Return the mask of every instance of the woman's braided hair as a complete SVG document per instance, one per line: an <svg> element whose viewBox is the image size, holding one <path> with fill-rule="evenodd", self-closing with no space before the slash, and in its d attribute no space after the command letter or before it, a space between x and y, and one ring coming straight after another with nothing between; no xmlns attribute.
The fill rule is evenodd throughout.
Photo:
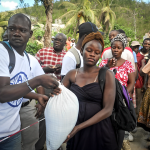
<svg viewBox="0 0 150 150"><path fill-rule="evenodd" d="M123 44L123 50L127 45L127 39L125 35L126 34L121 33L119 34L114 38L111 40L111 47L115 41L121 41Z"/></svg>

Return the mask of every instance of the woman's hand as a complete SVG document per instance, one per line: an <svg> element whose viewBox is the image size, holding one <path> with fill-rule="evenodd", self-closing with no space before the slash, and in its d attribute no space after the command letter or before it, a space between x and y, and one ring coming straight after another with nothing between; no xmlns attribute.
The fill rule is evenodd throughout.
<svg viewBox="0 0 150 150"><path fill-rule="evenodd" d="M106 65L106 67L110 68L115 67L117 63L117 59L113 58L112 58L110 59L109 59Z"/></svg>
<svg viewBox="0 0 150 150"><path fill-rule="evenodd" d="M65 143L69 141L67 140L70 140L79 130L78 126L75 126L71 133L67 136L67 139L63 142Z"/></svg>

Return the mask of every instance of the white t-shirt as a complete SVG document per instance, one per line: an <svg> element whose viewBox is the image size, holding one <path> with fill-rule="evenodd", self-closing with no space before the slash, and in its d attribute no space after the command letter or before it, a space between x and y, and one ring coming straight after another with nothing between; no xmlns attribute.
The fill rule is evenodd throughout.
<svg viewBox="0 0 150 150"><path fill-rule="evenodd" d="M28 80L28 78L30 75L30 68L28 59L26 55L23 56L19 55L13 48L15 55L15 60L16 58L15 65L15 66L11 74L10 75L8 67L9 65L9 56L8 52L1 43L0 46L0 76L6 77L10 77L10 85L13 85L22 83ZM20 118L19 113L23 98L20 98L20 99L9 102L4 103L0 103L0 138L3 137L10 135L20 130ZM11 100L11 96L10 94L10 98Z"/></svg>
<svg viewBox="0 0 150 150"><path fill-rule="evenodd" d="M29 79L31 79L37 76L39 76L45 74L42 68L39 63L35 57L29 54L28 55L30 60L31 72ZM23 103L28 101L29 99L24 98L22 102L23 102ZM31 92L36 92L34 90Z"/></svg>
<svg viewBox="0 0 150 150"><path fill-rule="evenodd" d="M135 65L134 58L132 50L129 49L129 47L126 47L122 53L121 58L122 58L131 62L135 69ZM111 47L109 47L105 49L104 50L101 57L102 57L102 60L109 58L112 58L113 57L111 49Z"/></svg>
<svg viewBox="0 0 150 150"><path fill-rule="evenodd" d="M77 45L75 43L71 43L70 45L71 47L75 47Z"/></svg>
<svg viewBox="0 0 150 150"><path fill-rule="evenodd" d="M62 63L61 75L65 75L71 70L76 69L76 64L77 64L75 56L70 52L68 51L64 57ZM83 67L83 57L81 55L80 51L75 47L74 47L77 51L80 57L81 62L81 66L79 67Z"/></svg>

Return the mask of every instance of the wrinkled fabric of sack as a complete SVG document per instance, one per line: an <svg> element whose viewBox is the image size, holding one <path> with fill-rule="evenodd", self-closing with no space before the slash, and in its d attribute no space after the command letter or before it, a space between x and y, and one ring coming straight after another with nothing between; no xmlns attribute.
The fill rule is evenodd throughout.
<svg viewBox="0 0 150 150"><path fill-rule="evenodd" d="M78 116L79 109L79 105L78 100L75 94L62 85L60 84L59 83L59 88L61 88L61 94L55 96L49 99L49 100L46 106L45 111L46 129L46 140L47 150L57 150L66 139L70 132L72 131L76 124Z"/></svg>

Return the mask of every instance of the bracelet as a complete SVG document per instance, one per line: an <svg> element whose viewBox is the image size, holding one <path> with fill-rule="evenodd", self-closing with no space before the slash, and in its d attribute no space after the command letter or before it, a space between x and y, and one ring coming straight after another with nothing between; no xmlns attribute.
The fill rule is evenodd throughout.
<svg viewBox="0 0 150 150"><path fill-rule="evenodd" d="M33 91L33 90L30 86L28 82L28 81L27 79L26 83L30 90Z"/></svg>

